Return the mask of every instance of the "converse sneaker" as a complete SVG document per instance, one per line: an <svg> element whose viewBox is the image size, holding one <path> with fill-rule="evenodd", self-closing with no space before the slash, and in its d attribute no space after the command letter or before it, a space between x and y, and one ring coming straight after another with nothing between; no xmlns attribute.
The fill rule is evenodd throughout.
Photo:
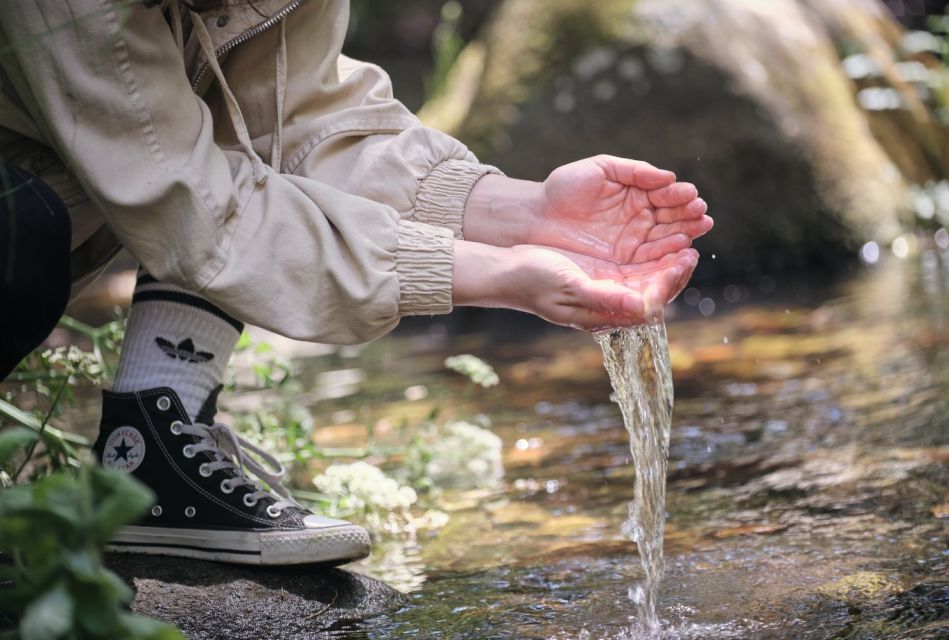
<svg viewBox="0 0 949 640"><path fill-rule="evenodd" d="M284 470L277 460L236 435L227 425L213 423L215 392L192 424L174 391L166 387L131 393L105 392L100 433L93 450L104 467L131 474L151 488L157 496L156 504L140 523L122 528L106 548L111 551L181 556L247 564L280 565L322 562L340 564L368 556L370 539L366 529L345 521L311 514L292 499L280 482ZM252 453L276 469L270 472L247 453ZM249 472L269 485L270 491L248 476Z"/></svg>

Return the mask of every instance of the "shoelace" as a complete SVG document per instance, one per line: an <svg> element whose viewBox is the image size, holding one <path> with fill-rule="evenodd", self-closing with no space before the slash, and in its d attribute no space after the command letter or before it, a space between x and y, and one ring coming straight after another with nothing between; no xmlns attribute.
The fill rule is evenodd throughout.
<svg viewBox="0 0 949 640"><path fill-rule="evenodd" d="M281 483L286 470L276 458L234 433L230 426L223 423L216 423L209 425L200 423L190 424L175 422L173 431L198 437L199 442L185 446L185 455L192 457L203 451L211 452L215 460L201 464L201 474L208 476L219 470L233 470L237 475L222 481L222 489L228 492L240 486L250 486L255 490L244 496L244 504L252 508L261 498L269 498L276 501L267 508L268 515L278 517L284 508L293 507L303 508L289 496L289 492ZM267 491L247 475L247 471L268 484L272 491ZM272 468L268 469L246 452L251 452Z"/></svg>

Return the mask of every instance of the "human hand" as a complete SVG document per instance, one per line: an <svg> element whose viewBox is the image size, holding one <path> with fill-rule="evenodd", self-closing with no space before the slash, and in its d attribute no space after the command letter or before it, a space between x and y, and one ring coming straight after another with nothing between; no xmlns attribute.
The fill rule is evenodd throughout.
<svg viewBox="0 0 949 640"><path fill-rule="evenodd" d="M614 327L634 326L649 321L660 314L665 304L683 289L697 264L698 253L690 248L645 263L618 265L607 260L534 246L498 248L472 242L456 241L454 279L454 299L456 305L512 308L529 312L554 323L590 331Z"/></svg>
<svg viewBox="0 0 949 640"><path fill-rule="evenodd" d="M463 231L466 239L496 246L507 247L522 244L541 245L625 264L649 262L688 247L694 239L709 231L714 223L706 214L707 206L692 184L675 182L675 175L644 162L601 155L565 165L553 171L543 183L519 180L497 175L485 175L470 192L465 209Z"/></svg>
<svg viewBox="0 0 949 640"><path fill-rule="evenodd" d="M541 224L537 224L530 242L564 249L625 264L649 262L688 247L694 239L708 232L713 226L712 219L706 215L707 205L698 195L696 187L689 183L677 183L672 172L659 169L648 163L605 155L599 155L565 165L553 171L543 184L544 203L540 213Z"/></svg>

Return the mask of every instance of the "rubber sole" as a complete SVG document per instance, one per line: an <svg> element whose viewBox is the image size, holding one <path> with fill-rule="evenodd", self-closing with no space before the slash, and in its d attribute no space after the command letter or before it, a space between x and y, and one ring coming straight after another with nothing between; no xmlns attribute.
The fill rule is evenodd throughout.
<svg viewBox="0 0 949 640"><path fill-rule="evenodd" d="M356 525L347 524L338 526L296 530L228 531L135 526L123 527L110 541L105 550L117 553L132 553L171 556L254 565L288 565L314 563L342 564L363 558L369 555L370 541L368 531Z"/></svg>

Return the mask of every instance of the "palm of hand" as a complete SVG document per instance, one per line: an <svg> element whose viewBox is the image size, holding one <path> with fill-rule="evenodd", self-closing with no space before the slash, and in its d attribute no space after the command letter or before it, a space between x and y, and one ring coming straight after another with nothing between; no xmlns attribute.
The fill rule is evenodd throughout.
<svg viewBox="0 0 949 640"><path fill-rule="evenodd" d="M604 156L596 156L560 167L552 172L544 184L546 207L544 215L545 224L540 226L533 242L621 263L649 262L688 247L693 238L703 234L711 227L711 220L704 215L707 208L693 185L674 182L674 175L643 163Z"/></svg>
<svg viewBox="0 0 949 640"><path fill-rule="evenodd" d="M533 312L554 322L588 330L619 326L631 326L643 323L661 313L661 309L685 287L697 263L697 251L687 249L668 254L659 259L641 263L620 265L610 261L580 254L534 246L523 246L518 249L526 253L530 263L541 271L551 275L558 284L551 289L542 286L538 291L555 290L557 294L548 300L538 300L528 308Z"/></svg>

